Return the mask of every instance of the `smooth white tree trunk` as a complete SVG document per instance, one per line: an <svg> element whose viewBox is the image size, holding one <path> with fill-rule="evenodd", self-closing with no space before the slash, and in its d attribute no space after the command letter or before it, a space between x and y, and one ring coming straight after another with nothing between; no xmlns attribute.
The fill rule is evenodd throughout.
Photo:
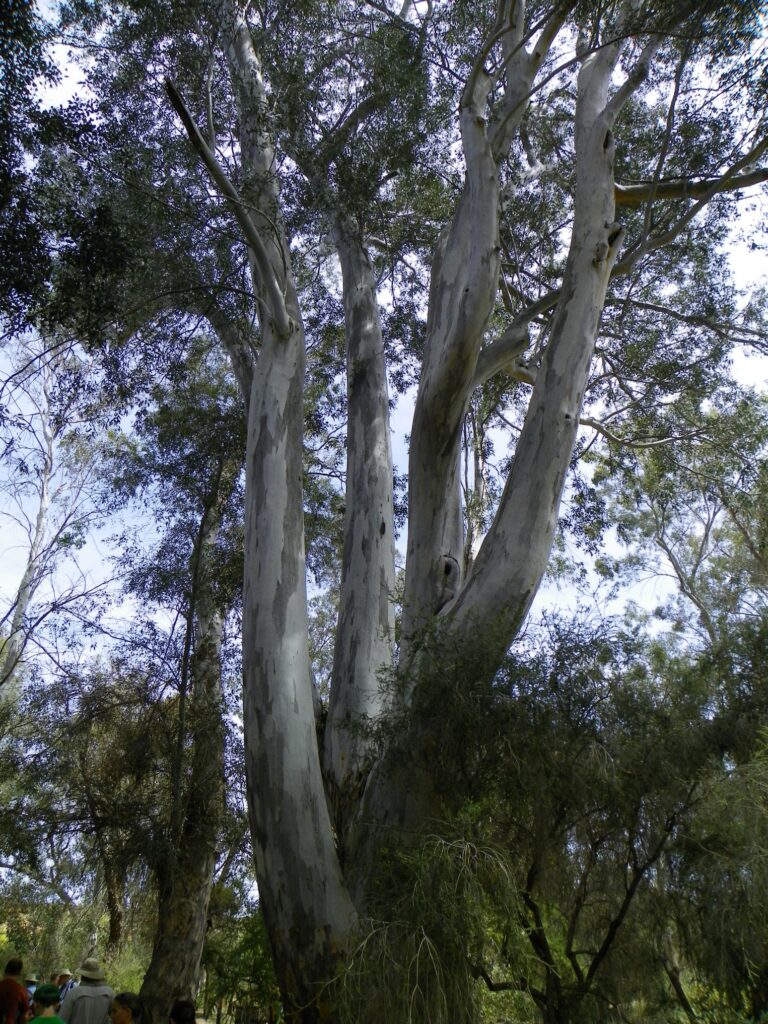
<svg viewBox="0 0 768 1024"><path fill-rule="evenodd" d="M658 41L648 46L619 88L612 84L627 37L617 21L595 51L580 51L575 130L576 183L570 248L559 297L534 302L501 346L486 345L485 330L496 303L499 272L499 163L508 156L536 79L570 8L559 4L528 40L523 0L503 0L464 88L459 115L466 174L453 218L441 235L432 265L426 343L412 429L409 470L409 524L400 666L406 705L419 694L421 636L436 625L452 642L482 653L492 673L524 620L547 566L608 282L623 235L614 221L613 124L642 78ZM263 343L253 369L248 412L243 623L246 757L251 823L261 898L286 1003L304 1021L319 1019L322 986L332 978L335 956L354 935L357 917L346 883L353 885L357 906L365 908L367 871L374 867L382 835L396 842L408 829L417 834L439 807L432 780L405 755L397 771L380 762L370 772L352 840L339 836L350 863L344 881L325 791L317 742L309 658L302 486L304 336L275 175L275 141L269 130L269 99L243 7L235 0L218 0L215 9L238 107L242 198L227 181L222 186L246 235ZM333 227L343 273L349 407L345 549L331 701L324 752L336 822L346 828L368 766L369 747L358 725L382 713L378 673L390 665L392 566L392 473L383 346L372 269L362 241L340 214ZM463 418L474 387L520 351L530 318L554 307L553 321L499 510L465 579L461 580L462 546L459 455ZM403 747L417 754L424 737L424 722L412 721ZM494 52L496 83L488 76Z"/></svg>
<svg viewBox="0 0 768 1024"><path fill-rule="evenodd" d="M240 6L225 0L219 6L222 34L238 106L243 167L255 225L270 263L268 268L252 249L254 287L259 303L263 342L254 371L248 411L243 612L244 722L249 809L260 896L286 1006L301 1009L301 1019L315 1020L324 984L331 981L335 968L333 951L343 949L357 918L342 878L324 788L316 733L309 652L302 486L305 349L304 333L291 272L291 256L280 218L272 142L265 128L266 97L259 60Z"/></svg>
<svg viewBox="0 0 768 1024"><path fill-rule="evenodd" d="M351 222L340 217L333 233L341 264L347 351L347 392L348 396L346 502L339 612L329 710L325 734L325 760L337 830L342 834L359 797L357 791L363 771L369 766L371 741L365 729L380 716L384 708L381 674L391 668L394 627L393 595L395 584L393 503L393 473L389 420L389 401L385 356L375 279L368 255Z"/></svg>

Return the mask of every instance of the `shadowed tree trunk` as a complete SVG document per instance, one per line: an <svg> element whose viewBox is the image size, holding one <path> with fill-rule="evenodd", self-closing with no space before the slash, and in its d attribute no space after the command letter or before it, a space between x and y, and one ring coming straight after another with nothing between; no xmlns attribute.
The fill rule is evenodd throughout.
<svg viewBox="0 0 768 1024"><path fill-rule="evenodd" d="M183 740L188 726L191 739L188 772L183 779L184 742L177 753L180 763L176 766L169 848L157 870L158 892L158 920L151 960L140 991L151 1024L165 1022L174 999L196 999L220 827L224 809L224 730L221 685L221 653L223 614L216 602L214 587L216 570L215 543L218 527L217 503L222 467L204 512L192 557L192 581L188 612L187 638L195 637L188 670L183 664L178 733ZM191 690L187 696L185 675L191 675Z"/></svg>

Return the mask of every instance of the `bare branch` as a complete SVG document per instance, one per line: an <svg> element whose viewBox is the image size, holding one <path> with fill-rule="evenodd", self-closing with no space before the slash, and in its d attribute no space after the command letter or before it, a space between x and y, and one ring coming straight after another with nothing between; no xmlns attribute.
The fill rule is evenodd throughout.
<svg viewBox="0 0 768 1024"><path fill-rule="evenodd" d="M612 300L609 304L631 305L637 308L661 314L690 325L704 327L710 330L723 339L737 341L746 345L755 344L768 340L768 333L736 323L715 321L701 315L687 314L658 303L647 302L626 296L622 296Z"/></svg>
<svg viewBox="0 0 768 1024"><path fill-rule="evenodd" d="M690 440L700 435L701 431L693 431L678 435L644 439L636 438L624 438L612 432L600 421L590 417L581 417L579 421L580 425L593 429L612 443L625 447L640 449L650 449L677 442Z"/></svg>

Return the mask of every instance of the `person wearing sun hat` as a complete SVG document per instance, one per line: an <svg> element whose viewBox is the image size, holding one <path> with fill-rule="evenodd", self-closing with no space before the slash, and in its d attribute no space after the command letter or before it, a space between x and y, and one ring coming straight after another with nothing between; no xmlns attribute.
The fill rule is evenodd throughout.
<svg viewBox="0 0 768 1024"><path fill-rule="evenodd" d="M71 972L67 967L58 972L55 982L59 989L61 1003L72 988L77 987Z"/></svg>
<svg viewBox="0 0 768 1024"><path fill-rule="evenodd" d="M80 984L69 992L62 1003L59 1015L64 1024L106 1024L114 995L112 988L108 986L101 966L95 958L86 958L79 970Z"/></svg>

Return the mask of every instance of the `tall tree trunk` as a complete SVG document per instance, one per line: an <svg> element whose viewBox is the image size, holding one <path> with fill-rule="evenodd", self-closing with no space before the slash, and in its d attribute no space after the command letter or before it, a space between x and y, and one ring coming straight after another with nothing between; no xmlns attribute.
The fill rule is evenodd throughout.
<svg viewBox="0 0 768 1024"><path fill-rule="evenodd" d="M265 112L269 105L260 63L241 5L234 0L220 0L218 15L238 110L245 190L253 214L247 226L254 288L260 311L262 346L254 373L249 408L246 470L243 635L245 757L251 829L260 896L284 1004L291 1018L308 1022L321 1019L326 986L335 977L337 956L347 943L357 918L343 881L326 800L317 741L309 651L302 489L305 344L288 243L283 231L274 168L275 155Z"/></svg>
<svg viewBox="0 0 768 1024"><path fill-rule="evenodd" d="M332 980L335 971L333 950L343 948L354 922L354 913L341 876L322 780L316 736L309 656L302 497L302 391L304 354L302 333L297 328L289 339L276 338L268 329L257 366L250 406L246 482L246 539L243 626L244 654L244 708L249 806L259 889L278 976L286 1008L302 1021L315 1021L324 985Z"/></svg>
<svg viewBox="0 0 768 1024"><path fill-rule="evenodd" d="M221 679L222 614L216 603L213 584L216 571L214 545L219 525L215 507L220 479L219 473L212 498L204 513L193 560L193 578L189 613L195 624L195 641L191 667L192 683L188 712L191 735L191 762L188 776L176 795L182 810L173 813L175 827L171 847L158 875L158 919L151 960L140 991L151 1024L164 1022L175 998L195 999L206 930L208 907L213 880L216 852L224 806L224 734Z"/></svg>
<svg viewBox="0 0 768 1024"><path fill-rule="evenodd" d="M393 593L395 584L393 503L393 471L390 439L388 385L375 279L368 256L353 224L339 217L334 233L342 268L347 352L347 383L348 403L346 505L340 603L329 710L325 736L325 760L337 833L342 844L349 820L357 808L360 783L369 764L371 742L364 729L384 711L380 674L391 666L394 625Z"/></svg>

